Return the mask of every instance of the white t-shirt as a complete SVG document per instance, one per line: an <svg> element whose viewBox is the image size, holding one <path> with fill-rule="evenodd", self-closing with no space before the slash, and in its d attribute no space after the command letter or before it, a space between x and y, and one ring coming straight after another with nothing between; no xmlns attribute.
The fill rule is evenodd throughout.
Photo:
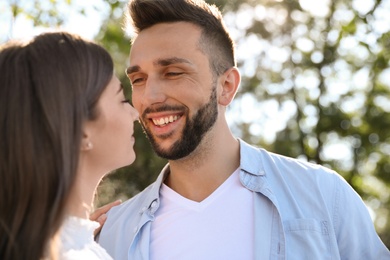
<svg viewBox="0 0 390 260"><path fill-rule="evenodd" d="M237 169L225 182L208 197L201 202L196 202L183 197L164 184L160 190L160 195L161 203L151 227L151 243L150 248L151 260L169 260L174 259L189 260L222 259L226 260L233 259L254 259L254 216L253 197L255 194L241 185L239 178L239 169ZM267 225L270 231L271 226Z"/></svg>
<svg viewBox="0 0 390 260"><path fill-rule="evenodd" d="M96 222L86 219L76 217L72 216L66 217L66 219L62 227L60 235L60 242L61 240L59 258L61 260L112 260L108 253L99 245L94 241L94 231L100 224Z"/></svg>

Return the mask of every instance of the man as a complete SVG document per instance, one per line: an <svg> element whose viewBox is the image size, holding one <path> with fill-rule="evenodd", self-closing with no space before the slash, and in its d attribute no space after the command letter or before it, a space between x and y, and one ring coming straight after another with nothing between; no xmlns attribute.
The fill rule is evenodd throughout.
<svg viewBox="0 0 390 260"><path fill-rule="evenodd" d="M226 121L225 111L237 92L241 76L235 66L233 43L223 24L221 15L217 8L197 0L134 0L129 3L129 12L137 34L133 41L127 73L133 88L133 104L140 114L140 121L156 153L169 160L169 164L164 168L156 181L138 195L110 211L98 241L116 259L377 259L390 259L390 254L377 235L367 210L361 199L339 175L325 168L278 155L251 146L233 136Z"/></svg>

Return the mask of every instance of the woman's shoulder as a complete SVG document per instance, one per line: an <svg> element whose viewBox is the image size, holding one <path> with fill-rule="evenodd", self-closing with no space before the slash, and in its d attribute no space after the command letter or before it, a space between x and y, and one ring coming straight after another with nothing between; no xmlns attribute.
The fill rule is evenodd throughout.
<svg viewBox="0 0 390 260"><path fill-rule="evenodd" d="M80 218L72 216L68 216L65 220L60 232L60 238L59 251L60 259L67 260L86 259L113 260L104 249L94 241L94 230L99 227L99 223L91 220Z"/></svg>

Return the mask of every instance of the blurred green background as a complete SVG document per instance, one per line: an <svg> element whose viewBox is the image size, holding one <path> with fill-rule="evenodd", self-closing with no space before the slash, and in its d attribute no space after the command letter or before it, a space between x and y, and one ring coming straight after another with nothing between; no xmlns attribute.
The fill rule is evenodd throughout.
<svg viewBox="0 0 390 260"><path fill-rule="evenodd" d="M335 170L343 176L361 196L370 210L378 233L386 245L390 248L390 61L390 0L245 0L208 0L222 9L226 24L236 41L238 66L242 73L242 82L235 100L228 110L229 123L235 135L253 144L277 153L324 165ZM130 85L123 71L127 66L131 32L124 30L124 15L127 1L108 0L86 1L81 5L74 0L3 0L0 4L0 42L55 28L70 30L77 28L82 36L94 39L108 49L115 61L116 71L126 88L127 95L131 95ZM154 154L140 127L136 123L135 144L137 159L131 166L120 169L106 177L99 186L95 204L99 206L119 198L127 200L152 183L166 162Z"/></svg>

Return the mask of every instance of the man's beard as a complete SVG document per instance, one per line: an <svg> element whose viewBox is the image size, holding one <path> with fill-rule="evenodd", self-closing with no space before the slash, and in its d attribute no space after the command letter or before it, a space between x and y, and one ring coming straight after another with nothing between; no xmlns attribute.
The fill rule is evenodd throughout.
<svg viewBox="0 0 390 260"><path fill-rule="evenodd" d="M157 155L163 158L170 160L177 160L185 157L192 153L198 146L202 140L204 136L212 127L215 123L217 119L218 113L218 106L216 92L216 87L214 86L212 90L210 98L208 103L201 107L194 116L187 121L185 126L182 132L181 138L174 143L170 149L164 149L160 147L160 146L152 134L144 125L141 120L141 124L153 148ZM163 109L159 109L160 112Z"/></svg>

